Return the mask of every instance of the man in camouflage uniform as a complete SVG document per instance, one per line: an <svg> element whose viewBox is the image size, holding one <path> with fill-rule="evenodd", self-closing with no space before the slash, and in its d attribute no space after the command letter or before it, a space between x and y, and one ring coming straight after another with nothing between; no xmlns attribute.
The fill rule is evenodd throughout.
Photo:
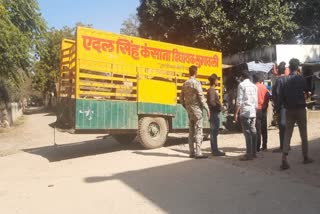
<svg viewBox="0 0 320 214"><path fill-rule="evenodd" d="M209 119L210 117L210 112L205 98L203 94L201 83L196 79L197 73L197 66L192 65L189 70L190 79L186 81L183 85L181 92L180 98L180 102L187 111L189 119L189 137L188 141L190 150L190 158L207 158L207 156L204 156L201 151L201 146L203 138L203 132L202 128L203 124L203 107L207 112ZM196 144L196 147L193 145Z"/></svg>

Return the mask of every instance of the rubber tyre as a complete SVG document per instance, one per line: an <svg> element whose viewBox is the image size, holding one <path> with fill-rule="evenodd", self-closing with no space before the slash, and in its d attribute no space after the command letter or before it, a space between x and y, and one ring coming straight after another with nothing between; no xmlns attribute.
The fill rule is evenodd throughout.
<svg viewBox="0 0 320 214"><path fill-rule="evenodd" d="M136 134L113 134L112 136L118 143L123 144L131 144L135 138L136 136Z"/></svg>
<svg viewBox="0 0 320 214"><path fill-rule="evenodd" d="M165 143L167 139L168 133L168 126L167 122L164 118L160 117L144 117L139 120L138 133L138 138L140 143L144 148L149 149L153 149L162 147Z"/></svg>

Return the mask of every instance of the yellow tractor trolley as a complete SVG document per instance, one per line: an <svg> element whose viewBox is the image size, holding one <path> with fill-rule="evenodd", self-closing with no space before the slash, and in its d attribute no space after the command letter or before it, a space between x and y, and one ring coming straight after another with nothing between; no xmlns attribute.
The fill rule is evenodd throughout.
<svg viewBox="0 0 320 214"><path fill-rule="evenodd" d="M169 132L188 132L188 114L179 102L179 95L183 84L188 78L188 68L192 65L198 66L198 79L202 84L204 92L209 88L208 77L213 73L217 74L219 83L217 87L218 93L222 98L222 54L218 52L205 50L183 46L101 31L89 28L77 27L76 40L63 40L61 47L61 58L60 75L58 91L58 121L71 127L77 132L88 133L110 133L117 141L127 143L131 141L137 136L141 144L146 148L150 149L163 146ZM208 120L204 119L204 129L210 128Z"/></svg>

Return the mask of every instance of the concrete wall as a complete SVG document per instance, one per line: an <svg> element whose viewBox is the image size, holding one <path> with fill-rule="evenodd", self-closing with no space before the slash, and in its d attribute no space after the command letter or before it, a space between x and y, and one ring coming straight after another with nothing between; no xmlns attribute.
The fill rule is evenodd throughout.
<svg viewBox="0 0 320 214"><path fill-rule="evenodd" d="M288 67L289 60L292 58L297 58L302 63L319 62L320 60L320 45L276 45L277 62L279 63L282 61L286 62Z"/></svg>
<svg viewBox="0 0 320 214"><path fill-rule="evenodd" d="M226 65L236 65L253 61L258 61L266 63L273 62L277 61L276 60L276 46L270 46L272 47L267 47L254 49L249 51L241 52L238 53L233 55L227 56L223 56L223 58L222 63Z"/></svg>
<svg viewBox="0 0 320 214"><path fill-rule="evenodd" d="M8 111L8 117L10 125L12 125L19 117L23 115L23 105L19 103L11 103L7 106L9 107L7 111Z"/></svg>
<svg viewBox="0 0 320 214"><path fill-rule="evenodd" d="M320 45L298 45L275 45L268 47L253 49L248 51L236 53L236 54L228 56L223 56L223 64L228 65L236 65L253 61L257 60L265 63L272 62L280 63L282 61L286 62L288 66L290 58L298 58L301 63L316 62L320 62Z"/></svg>

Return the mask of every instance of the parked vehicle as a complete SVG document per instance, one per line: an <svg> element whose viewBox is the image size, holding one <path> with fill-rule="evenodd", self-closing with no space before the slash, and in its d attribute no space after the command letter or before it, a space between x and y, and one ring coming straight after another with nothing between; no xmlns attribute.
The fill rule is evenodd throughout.
<svg viewBox="0 0 320 214"><path fill-rule="evenodd" d="M59 96L58 121L75 129L76 132L85 133L109 133L120 142L131 142L137 135L141 144L146 148L150 149L163 146L169 132L188 132L188 114L179 102L179 96L183 83L189 78L188 71L189 66L194 65L198 66L198 80L202 83L204 92L209 88L208 76L215 72L218 76L219 80L218 92L221 98L223 90L221 52L210 51L123 35L81 27L77 27L76 41L68 40L62 40L60 76L58 98ZM204 118L204 126L206 130L210 127L208 120Z"/></svg>

